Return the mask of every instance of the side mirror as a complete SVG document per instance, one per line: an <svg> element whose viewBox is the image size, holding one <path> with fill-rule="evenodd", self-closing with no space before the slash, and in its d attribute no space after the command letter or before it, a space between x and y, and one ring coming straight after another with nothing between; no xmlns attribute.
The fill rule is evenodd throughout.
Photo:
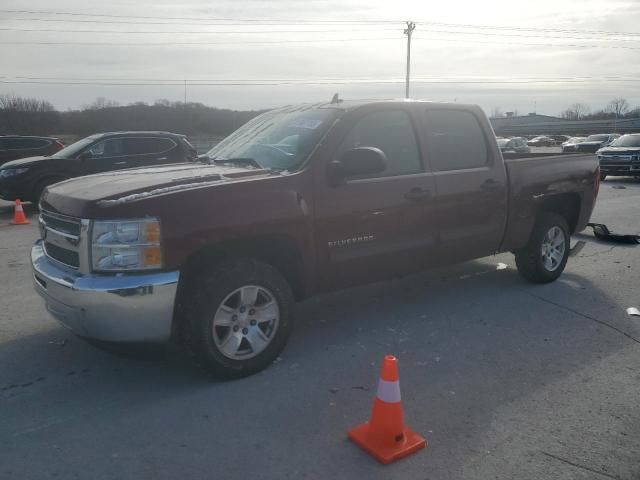
<svg viewBox="0 0 640 480"><path fill-rule="evenodd" d="M328 171L330 179L336 181L351 177L371 174L383 172L387 166L387 160L383 151L374 147L357 147L343 153L339 160L336 160L330 163Z"/></svg>

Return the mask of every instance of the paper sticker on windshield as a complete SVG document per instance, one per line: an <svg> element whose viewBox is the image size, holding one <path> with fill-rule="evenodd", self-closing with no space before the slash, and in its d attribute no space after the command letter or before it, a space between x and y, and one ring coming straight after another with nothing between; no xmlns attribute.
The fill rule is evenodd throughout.
<svg viewBox="0 0 640 480"><path fill-rule="evenodd" d="M287 126L290 128L316 129L318 127L322 124L322 120L316 119L300 118L295 120Z"/></svg>

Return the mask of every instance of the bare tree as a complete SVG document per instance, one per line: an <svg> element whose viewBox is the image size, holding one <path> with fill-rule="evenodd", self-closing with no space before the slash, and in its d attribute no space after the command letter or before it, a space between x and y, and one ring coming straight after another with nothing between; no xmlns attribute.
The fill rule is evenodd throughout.
<svg viewBox="0 0 640 480"><path fill-rule="evenodd" d="M569 107L561 113L561 117L570 120L578 120L583 119L587 115L588 115L590 110L588 106L582 103L574 103Z"/></svg>
<svg viewBox="0 0 640 480"><path fill-rule="evenodd" d="M35 98L21 97L7 94L5 95L0 95L0 133L29 134L46 134L51 132L56 126L59 119L59 114L55 110L54 106L49 102Z"/></svg>
<svg viewBox="0 0 640 480"><path fill-rule="evenodd" d="M107 98L100 96L102 97L97 97L95 101L89 105L86 105L84 108L87 110L98 110L108 108L118 107L119 103L111 100L105 99Z"/></svg>
<svg viewBox="0 0 640 480"><path fill-rule="evenodd" d="M611 113L615 114L616 118L625 116L624 115L628 112L630 107L629 103L626 99L622 98L613 98L607 105L606 110Z"/></svg>

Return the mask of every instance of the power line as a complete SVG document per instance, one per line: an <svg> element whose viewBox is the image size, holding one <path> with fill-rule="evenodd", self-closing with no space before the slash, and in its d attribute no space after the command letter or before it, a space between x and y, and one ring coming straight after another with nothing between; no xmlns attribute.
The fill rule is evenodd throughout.
<svg viewBox="0 0 640 480"><path fill-rule="evenodd" d="M253 30L231 31L195 31L191 30L185 31L148 31L100 30L91 29L85 30L53 29L40 29L5 27L0 27L0 31L14 31L35 33L37 32L60 33L84 33L93 34L97 33L118 34L152 34L156 35L175 34L268 34L281 33L285 34L300 33L306 34L311 33L341 33L362 32L375 33L381 30L388 31L400 31L400 28L356 29L324 30L263 30L257 31Z"/></svg>
<svg viewBox="0 0 640 480"><path fill-rule="evenodd" d="M459 39L440 37L430 37L434 39L441 41L449 42L466 43L481 44L500 45L504 47L519 46L553 47L572 48L577 48L581 49L590 48L616 49L635 50L640 50L640 47L634 47L623 45L613 45L607 44L603 45L589 44L550 43L511 42L507 43L501 42L496 42L473 39Z"/></svg>
<svg viewBox="0 0 640 480"><path fill-rule="evenodd" d="M291 78L253 78L249 79L227 78L198 78L194 79L176 78L104 77L70 77L28 76L14 75L10 76L0 76L0 78L7 79L50 80L74 80L86 82L91 81L132 81L155 82L253 82L278 82L282 81L291 82L330 81L380 81L380 77L357 77L341 78L335 77ZM467 81L471 80L488 82L508 80L519 81L532 81L536 80L545 81L580 80L628 80L633 81L640 80L640 76L632 76L636 74L622 75L581 75L550 77L546 76L524 76L519 77L505 76L501 77L491 76L442 76L430 77L420 76L416 79L432 81ZM399 77L385 80L403 80Z"/></svg>
<svg viewBox="0 0 640 480"><path fill-rule="evenodd" d="M392 85L405 83L405 79L391 79L387 80L369 80L365 81L353 80L307 81L247 81L237 82L221 81L212 82L196 81L192 82L184 81L177 81L164 83L150 82L107 82L103 81L95 82L69 81L27 80L0 80L1 84L24 84L47 85L86 86L158 86L162 87L171 86L216 86L220 87L235 86L308 86L337 85ZM624 79L596 81L585 79L563 80L559 79L537 80L436 80L411 79L413 83L422 84L461 85L489 85L493 84L508 85L553 84L595 84L605 82L639 82L640 78Z"/></svg>
<svg viewBox="0 0 640 480"><path fill-rule="evenodd" d="M279 19L236 17L182 17L160 16L145 16L85 13L38 10L16 10L0 9L0 13L15 13L33 15L43 15L124 19L161 20L180 20L197 21L196 25L204 25L200 22L217 22L216 25L227 24L226 22L240 22L232 24L243 25L249 23L261 25L368 25L402 24L406 21L402 19L367 19L357 20L335 19ZM443 26L449 27L498 30L547 32L624 36L640 36L640 32L628 32L545 27L517 27L498 25L476 24L468 24L437 22L417 19L413 21L422 25ZM87 20L75 18L65 19L53 19L30 18L14 20L35 21L51 21L97 23L105 23L97 20ZM117 23L156 24L145 22L117 22L108 23Z"/></svg>
<svg viewBox="0 0 640 480"><path fill-rule="evenodd" d="M61 46L94 46L123 47L189 46L263 45L276 44L318 44L323 43L397 40L402 37L370 37L368 38L342 38L297 40L293 39L281 40L264 40L258 41L248 40L223 42L225 41L211 42L206 41L198 42L172 41L168 42L149 42L145 43L139 42L92 42L70 41L63 42L59 41L0 41L0 45L38 45ZM547 43L511 42L507 43L486 41L471 39L459 39L439 37L430 37L436 40L448 42L500 45L504 47L521 46L576 48L582 49L587 48L621 49L630 50L640 50L640 47L621 45L602 44ZM430 33L446 33L444 32L426 32Z"/></svg>
<svg viewBox="0 0 640 480"><path fill-rule="evenodd" d="M255 45L304 43L308 44L319 43L352 42L366 41L397 40L402 37L370 37L368 38L342 38L298 40L291 39L285 40L244 41L240 42L236 41L222 42L186 42L180 41L140 43L142 42L120 42L116 43L110 42L90 42L70 41L66 42L52 41L0 41L0 45L41 45L64 46L137 46L141 47L168 46L194 46L239 45Z"/></svg>
<svg viewBox="0 0 640 480"><path fill-rule="evenodd" d="M13 13L33 15L49 15L79 17L114 18L154 20L177 20L200 21L217 21L221 22L230 21L255 22L285 23L289 22L300 23L358 24L385 24L402 22L402 20L380 19L347 20L343 19L277 19L261 18L239 17L183 17L161 16L122 15L112 14L97 14L74 12L67 12L40 10L16 10L0 9L0 13Z"/></svg>
<svg viewBox="0 0 640 480"><path fill-rule="evenodd" d="M5 27L0 27L0 31L15 31L35 33L40 32L52 33L113 34L141 34L164 35L170 34L191 35L227 34L240 35L265 34L294 34L343 33L362 32L375 33L380 30L391 31L399 31L399 29L384 28L376 30L366 29L316 30L267 30L253 31L249 30L235 31L136 31L98 30L38 29L33 29ZM636 38L623 39L617 38L606 38L598 39L591 37L539 35L516 33L476 32L470 32L458 29L456 30L440 30L427 27L423 31L453 35L468 35L502 37L538 38L553 39L564 39L598 41L623 42L631 42L640 41L640 37Z"/></svg>

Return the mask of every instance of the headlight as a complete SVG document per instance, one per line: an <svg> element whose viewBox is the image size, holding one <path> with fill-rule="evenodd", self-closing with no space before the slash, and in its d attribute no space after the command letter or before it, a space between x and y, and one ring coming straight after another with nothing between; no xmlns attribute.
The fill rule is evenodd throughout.
<svg viewBox="0 0 640 480"><path fill-rule="evenodd" d="M1 178L5 178L20 175L28 171L30 169L26 168L8 168L6 169L0 169L0 176Z"/></svg>
<svg viewBox="0 0 640 480"><path fill-rule="evenodd" d="M160 224L158 219L152 218L148 219L115 221L94 221L92 235L92 247L91 251L92 267L94 271L116 271L157 269L162 267L162 255L160 241Z"/></svg>

